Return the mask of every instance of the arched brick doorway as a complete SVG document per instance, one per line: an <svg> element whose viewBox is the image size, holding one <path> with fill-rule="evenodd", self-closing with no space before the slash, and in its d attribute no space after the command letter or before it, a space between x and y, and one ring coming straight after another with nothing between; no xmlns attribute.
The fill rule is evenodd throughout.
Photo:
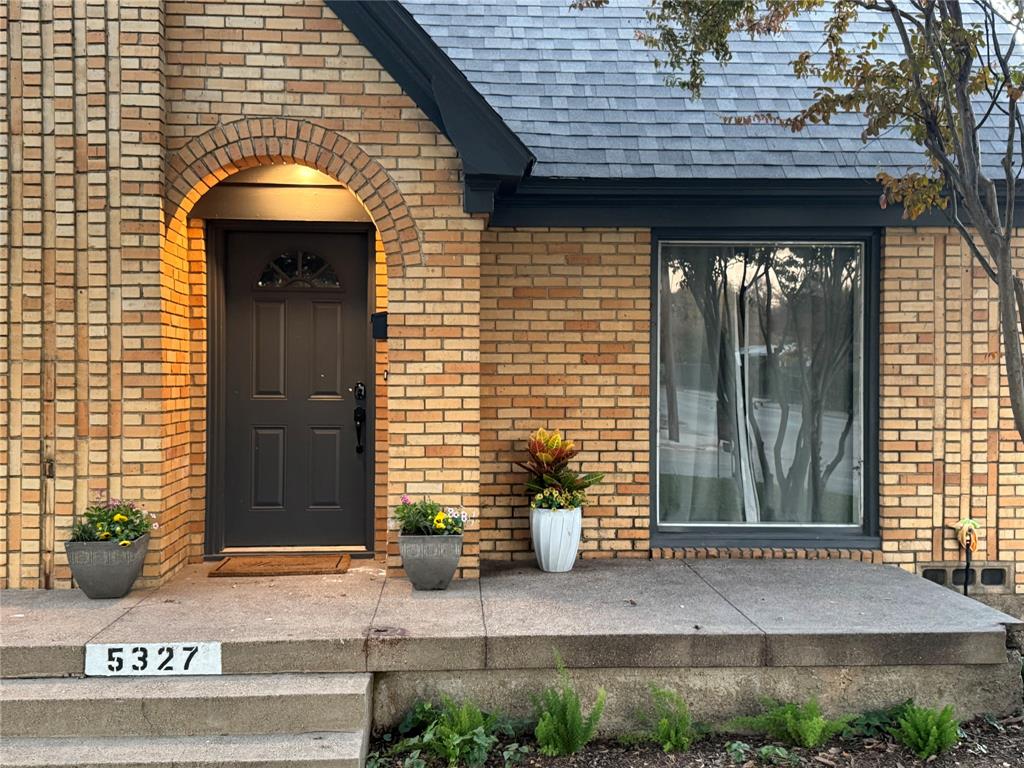
<svg viewBox="0 0 1024 768"><path fill-rule="evenodd" d="M315 169L342 183L360 200L373 222L376 235L376 294L378 306L386 300L388 287L400 286L406 267L420 263L420 235L402 195L388 173L360 148L337 133L305 121L280 119L272 120L244 120L217 127L196 138L171 155L168 162L164 236L161 263L161 335L163 382L160 392L163 432L162 451L163 527L153 549L162 575L172 572L185 562L198 560L206 547L207 471L206 437L210 429L208 389L211 360L207 352L211 335L208 296L208 244L205 224L189 216L196 204L213 185L246 168L263 165L295 164ZM387 390L384 375L388 358L387 342L378 340L375 344L375 466L373 484L377 488L372 549L383 555L387 540ZM403 319L391 314L390 327L402 327Z"/></svg>

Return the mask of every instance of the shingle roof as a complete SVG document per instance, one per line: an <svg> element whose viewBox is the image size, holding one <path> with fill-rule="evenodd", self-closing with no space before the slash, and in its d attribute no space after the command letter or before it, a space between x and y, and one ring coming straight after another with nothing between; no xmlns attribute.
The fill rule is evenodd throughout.
<svg viewBox="0 0 1024 768"><path fill-rule="evenodd" d="M865 144L860 141L861 119L855 115L839 115L830 126L812 126L797 134L776 125L725 125L722 116L768 111L790 114L804 105L813 85L794 78L790 62L802 51L819 47L822 26L812 18L793 21L787 33L775 39L735 39L733 60L727 67L709 66L702 100L689 99L681 89L668 87L653 62L654 55L635 39L634 29L646 25L643 13L650 0L612 0L606 8L581 12L569 9L569 0L474 0L469 3L401 0L413 17L537 157L533 176L648 179L661 178L780 178L813 179L873 178L877 172L921 165L922 154L915 144L894 135ZM999 154L998 145L987 139L983 149ZM865 24L852 32L866 40Z"/></svg>

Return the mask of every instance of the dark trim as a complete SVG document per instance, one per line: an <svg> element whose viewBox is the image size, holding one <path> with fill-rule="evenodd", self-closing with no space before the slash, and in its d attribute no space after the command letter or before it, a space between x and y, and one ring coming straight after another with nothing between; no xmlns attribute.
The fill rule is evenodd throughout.
<svg viewBox="0 0 1024 768"><path fill-rule="evenodd" d="M573 179L528 177L515 187L498 191L489 225L497 227L534 226L710 227L733 228L739 219L745 227L829 227L950 226L942 211L932 211L912 221L903 218L902 206L880 207L881 186L873 179L792 180L788 179Z"/></svg>
<svg viewBox="0 0 1024 768"><path fill-rule="evenodd" d="M225 549L225 527L224 518L225 490L224 486L225 468L225 432L223 418L226 406L225 363L226 353L225 320L226 302L224 274L226 230L214 221L207 221L205 228L205 246L207 261L207 350L206 431L207 435L204 555L211 558Z"/></svg>
<svg viewBox="0 0 1024 768"><path fill-rule="evenodd" d="M880 536L867 536L861 532L851 533L828 533L823 530L820 534L810 536L806 530L785 528L760 528L753 530L728 531L724 526L708 529L707 533L694 528L685 532L652 531L650 548L684 549L689 548L753 548L878 550L881 546Z"/></svg>
<svg viewBox="0 0 1024 768"><path fill-rule="evenodd" d="M488 212L493 209L493 190L489 197L480 185L470 184L471 177L498 178L515 183L529 173L535 159L532 153L402 5L398 2L327 0L327 5L383 66L428 117L453 143L461 158L466 184L466 210Z"/></svg>
<svg viewBox="0 0 1024 768"><path fill-rule="evenodd" d="M206 418L207 446L204 559L216 559L224 556L225 544L224 513L224 478L226 463L224 442L226 393L225 388L226 333L224 271L227 233L241 231L296 231L338 233L363 233L367 239L368 278L367 315L366 321L368 412L366 451L366 551L372 554L374 550L375 530L376 346L373 339L370 317L376 308L375 273L375 227L368 223L225 220L206 220L205 235L207 262L207 387ZM362 555L353 551L352 556Z"/></svg>
<svg viewBox="0 0 1024 768"><path fill-rule="evenodd" d="M726 228L694 227L651 230L651 280L650 393L650 515L651 547L683 548L698 547L749 547L855 549L880 549L878 453L880 449L879 433L880 363L880 296L882 261L880 230L871 228L792 227L748 228L733 226ZM658 447L659 337L659 244L669 240L800 241L855 241L864 243L864 286L863 329L864 351L863 389L864 453L862 470L863 484L863 526L844 529L835 527L708 525L659 528L657 513L658 493L657 453Z"/></svg>

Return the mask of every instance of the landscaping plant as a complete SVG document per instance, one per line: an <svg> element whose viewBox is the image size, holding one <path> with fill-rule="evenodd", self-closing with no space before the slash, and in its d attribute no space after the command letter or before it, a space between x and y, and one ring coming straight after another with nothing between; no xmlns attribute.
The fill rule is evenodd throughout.
<svg viewBox="0 0 1024 768"><path fill-rule="evenodd" d="M526 488L531 498L531 507L547 509L571 509L583 506L586 501L586 489L601 481L605 475L601 473L582 474L568 467L568 462L580 452L573 440L565 440L559 430L549 431L540 427L530 436L528 444L529 461L515 463L529 472Z"/></svg>
<svg viewBox="0 0 1024 768"><path fill-rule="evenodd" d="M798 755L794 754L785 748L777 745L765 745L757 750L756 755L759 762L765 765L774 766L800 765L802 761Z"/></svg>
<svg viewBox="0 0 1024 768"><path fill-rule="evenodd" d="M909 749L921 759L926 759L946 750L955 745L959 738L959 722L954 718L952 706L947 706L940 711L930 708L916 706L911 703L907 705L902 715L890 732L897 741Z"/></svg>
<svg viewBox="0 0 1024 768"><path fill-rule="evenodd" d="M792 703L779 703L769 700L765 702L766 711L760 715L738 718L732 721L732 725L737 728L763 734L792 746L814 748L823 744L844 730L850 718L830 719L824 717L816 700L812 700L804 705Z"/></svg>
<svg viewBox="0 0 1024 768"><path fill-rule="evenodd" d="M415 501L411 500L407 495L402 495L400 504L395 508L395 516L400 526L400 532L404 535L457 535L462 533L464 528L464 521L459 517L447 513L440 504L428 498Z"/></svg>
<svg viewBox="0 0 1024 768"><path fill-rule="evenodd" d="M911 699L899 704L888 708L868 711L854 717L848 722L843 735L848 738L881 738L889 734L891 730L905 713L908 706L912 704Z"/></svg>
<svg viewBox="0 0 1024 768"><path fill-rule="evenodd" d="M695 726L686 703L679 694L671 690L652 686L651 691L653 710L650 720L649 740L659 744L666 753L688 751L694 743L702 737L702 732Z"/></svg>
<svg viewBox="0 0 1024 768"><path fill-rule="evenodd" d="M512 737L515 731L509 721L496 715L484 712L472 702L466 701L458 703L445 695L439 705L424 701L417 703L407 714L398 728L400 739L383 753L376 753L368 759L368 766L384 766L386 759L404 756L403 765L407 768L415 768L426 765L423 756L430 756L441 760L450 768L483 766L501 736ZM518 758L523 752L516 745L510 745L505 751Z"/></svg>
<svg viewBox="0 0 1024 768"><path fill-rule="evenodd" d="M747 742L738 741L731 741L726 743L725 748L726 753L734 763L747 763L752 747Z"/></svg>
<svg viewBox="0 0 1024 768"><path fill-rule="evenodd" d="M606 692L602 687L598 691L597 698L588 716L583 716L580 699L572 685L564 665L558 662L559 685L545 690L535 702L537 724L534 732L541 753L548 756L557 757L576 753L592 739L606 703Z"/></svg>
<svg viewBox="0 0 1024 768"><path fill-rule="evenodd" d="M158 526L154 521L156 515L146 512L134 502L112 499L104 503L88 507L84 515L84 519L75 523L69 540L79 542L112 541L126 547L139 538Z"/></svg>

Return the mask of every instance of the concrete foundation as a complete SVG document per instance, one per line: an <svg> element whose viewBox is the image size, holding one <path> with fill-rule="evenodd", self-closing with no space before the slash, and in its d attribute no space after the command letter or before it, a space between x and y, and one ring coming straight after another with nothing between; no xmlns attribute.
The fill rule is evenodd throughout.
<svg viewBox="0 0 1024 768"><path fill-rule="evenodd" d="M759 712L763 699L803 702L815 697L830 716L852 714L896 704L912 698L919 704L938 707L954 702L958 718L967 719L980 714L1009 714L1019 710L1022 700L1021 655L1010 650L1004 663L996 665L945 665L794 667L756 668L738 667L691 670L657 668L571 669L571 677L588 708L593 701L599 686L609 693L600 731L610 736L637 731L636 713L650 707L650 687L655 685L673 689L683 696L697 721L721 725L735 716ZM483 708L518 716L530 716L532 697L557 680L555 670L530 669L463 672L381 672L374 676L373 721L376 729L396 725L409 707L418 699L437 699L441 694L474 701Z"/></svg>

